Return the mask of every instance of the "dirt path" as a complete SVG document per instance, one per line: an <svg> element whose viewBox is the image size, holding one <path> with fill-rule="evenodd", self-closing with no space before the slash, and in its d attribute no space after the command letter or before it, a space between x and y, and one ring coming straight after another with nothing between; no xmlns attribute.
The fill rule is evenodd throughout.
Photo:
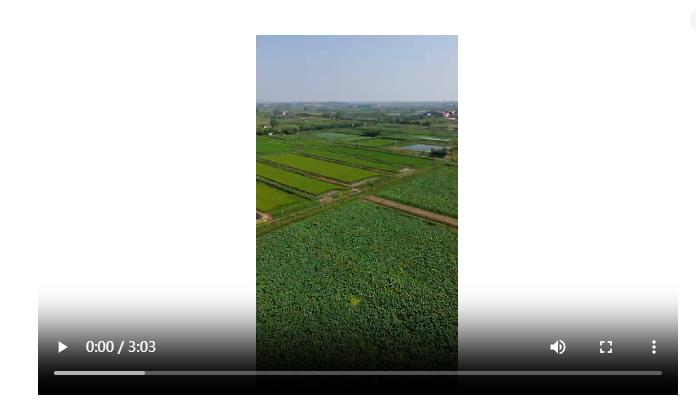
<svg viewBox="0 0 696 406"><path fill-rule="evenodd" d="M371 196L365 196L364 199L372 202L378 204L395 209L420 217L443 224L451 227L458 228L458 219L439 214L415 207L406 205L389 200L370 195Z"/></svg>

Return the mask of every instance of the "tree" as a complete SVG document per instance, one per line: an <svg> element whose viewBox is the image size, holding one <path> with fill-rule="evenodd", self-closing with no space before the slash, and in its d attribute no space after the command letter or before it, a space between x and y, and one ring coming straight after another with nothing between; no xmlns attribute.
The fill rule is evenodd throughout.
<svg viewBox="0 0 696 406"><path fill-rule="evenodd" d="M430 156L438 158L443 158L447 156L447 150L444 148L440 148L436 149L434 148L430 150Z"/></svg>
<svg viewBox="0 0 696 406"><path fill-rule="evenodd" d="M381 130L379 129L367 129L363 130L363 136L371 137L375 137L381 134Z"/></svg>

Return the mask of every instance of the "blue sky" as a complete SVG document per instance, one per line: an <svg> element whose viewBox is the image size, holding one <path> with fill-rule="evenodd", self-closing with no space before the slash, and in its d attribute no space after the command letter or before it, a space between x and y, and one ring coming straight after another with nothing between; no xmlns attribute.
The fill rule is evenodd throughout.
<svg viewBox="0 0 696 406"><path fill-rule="evenodd" d="M257 36L256 55L256 83L257 101L274 102L308 101L457 101L457 36Z"/></svg>

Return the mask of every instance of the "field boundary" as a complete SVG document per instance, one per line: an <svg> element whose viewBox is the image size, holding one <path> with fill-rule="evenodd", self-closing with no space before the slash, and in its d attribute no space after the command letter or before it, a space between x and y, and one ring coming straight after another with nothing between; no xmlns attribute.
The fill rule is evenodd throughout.
<svg viewBox="0 0 696 406"><path fill-rule="evenodd" d="M341 181L312 172L302 170L302 169L289 166L274 161L270 161L262 158L256 161L271 166L307 177L338 185L345 189L349 189L367 182L387 177L391 174L377 172L374 170L369 170L375 173L375 176L366 177L351 183ZM324 159L325 162L336 163L345 166L351 166L341 162L332 162ZM312 156L313 159L322 160L316 157ZM357 167L352 166L353 168L362 169ZM337 191L341 189L333 189Z"/></svg>
<svg viewBox="0 0 696 406"><path fill-rule="evenodd" d="M317 201L323 197L328 194L340 192L341 190L345 190L344 188L340 188L332 189L322 193L318 194L313 194L273 180L257 175L256 178L257 181L287 192L309 200Z"/></svg>
<svg viewBox="0 0 696 406"><path fill-rule="evenodd" d="M374 167L368 167L364 165L353 163L355 162L342 161L337 158L332 158L324 156L312 154L311 149L307 151L298 151L297 154L334 163L350 166L370 171L377 172L381 174L386 175L397 173L399 171L389 171L382 169ZM381 162L373 161L374 164L389 165L401 168L406 167L393 164L389 164ZM370 161L365 159L354 156L343 154L343 155L349 157L347 158L360 159L370 162ZM327 152L332 152L329 150L321 150Z"/></svg>
<svg viewBox="0 0 696 406"><path fill-rule="evenodd" d="M458 220L454 218L422 209L417 207L407 205L372 195L363 196L363 199L380 205L398 210L409 214L446 225L454 228L458 228Z"/></svg>
<svg viewBox="0 0 696 406"><path fill-rule="evenodd" d="M350 184L342 182L338 180L320 175L310 172L304 171L300 169L289 166L287 166L277 162L268 160L263 158L257 159L257 162L299 175L312 179L317 179L329 183L337 185L343 188L350 188Z"/></svg>
<svg viewBox="0 0 696 406"><path fill-rule="evenodd" d="M311 173L317 176L328 177L344 184L352 184L358 181L372 177L377 177L382 175L381 173L356 167L342 163L335 162L319 159L317 157L304 155L299 153L286 153L263 158L265 160L276 163L305 172ZM315 165L323 165L323 168L315 167Z"/></svg>

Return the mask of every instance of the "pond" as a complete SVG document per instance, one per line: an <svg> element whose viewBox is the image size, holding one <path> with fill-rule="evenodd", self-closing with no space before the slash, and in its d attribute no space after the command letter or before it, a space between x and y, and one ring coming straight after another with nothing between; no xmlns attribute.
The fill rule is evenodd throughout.
<svg viewBox="0 0 696 406"><path fill-rule="evenodd" d="M413 151L427 152L432 150L435 149L435 150L444 149L444 147L438 145L424 144L412 144L414 145L405 146L400 148L403 149Z"/></svg>

